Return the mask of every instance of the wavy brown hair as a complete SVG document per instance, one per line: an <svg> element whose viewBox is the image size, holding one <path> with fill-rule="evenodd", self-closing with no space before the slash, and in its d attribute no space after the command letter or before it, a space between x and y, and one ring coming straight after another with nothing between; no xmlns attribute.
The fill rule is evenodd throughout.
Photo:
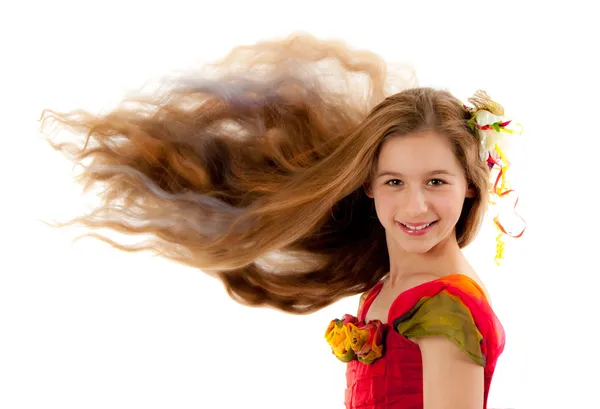
<svg viewBox="0 0 600 409"><path fill-rule="evenodd" d="M322 41L303 33L282 40L235 48L227 57L203 71L164 82L162 91L130 97L112 111L97 115L81 110L64 113L45 110L41 116L42 130L55 123L81 136L80 141L47 142L84 168L77 180L85 185L84 191L99 182L103 187L102 204L91 213L58 225L82 224L90 228L107 228L128 234L149 234L151 239L129 247L94 233L88 233L124 251L151 250L167 258L194 267L220 278L232 298L247 305L272 307L295 314L314 312L344 297L367 291L388 273L389 263L384 229L377 218L372 200L364 193L376 167L380 148L386 139L422 130L432 130L449 137L468 180L479 193L467 200L455 231L461 248L474 239L485 211L489 174L479 156L477 139L466 123L471 114L448 91L416 86L412 72L394 84L384 61L370 52L353 50L340 41Z"/></svg>

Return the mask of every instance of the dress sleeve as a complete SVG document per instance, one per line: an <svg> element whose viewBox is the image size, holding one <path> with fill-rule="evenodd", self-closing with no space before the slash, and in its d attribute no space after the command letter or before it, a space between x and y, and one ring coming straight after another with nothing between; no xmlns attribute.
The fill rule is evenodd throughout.
<svg viewBox="0 0 600 409"><path fill-rule="evenodd" d="M443 290L436 294L428 297L422 297L413 307L400 317L393 321L393 328L406 338L416 338L430 336L441 336L447 338L459 347L468 357L481 366L485 366L486 358L482 346L483 336L476 324L472 313L459 296L452 294L447 291Z"/></svg>

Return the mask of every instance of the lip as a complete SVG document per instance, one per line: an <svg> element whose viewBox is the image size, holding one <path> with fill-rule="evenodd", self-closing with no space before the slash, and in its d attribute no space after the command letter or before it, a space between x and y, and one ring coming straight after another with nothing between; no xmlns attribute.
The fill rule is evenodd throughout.
<svg viewBox="0 0 600 409"><path fill-rule="evenodd" d="M424 236L436 226L437 220L433 222L433 224L428 227L424 229L418 230L413 230L409 229L406 227L400 222L396 222L396 223L400 229L408 235L412 237ZM421 223L415 225L419 226L427 223ZM411 226L416 224L409 224L411 225Z"/></svg>

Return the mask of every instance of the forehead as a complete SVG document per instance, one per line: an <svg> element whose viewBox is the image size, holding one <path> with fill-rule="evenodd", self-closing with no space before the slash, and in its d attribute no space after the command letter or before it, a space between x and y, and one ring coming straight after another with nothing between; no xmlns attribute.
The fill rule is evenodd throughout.
<svg viewBox="0 0 600 409"><path fill-rule="evenodd" d="M386 141L382 147L378 161L378 168L400 172L405 174L430 172L433 169L444 168L450 170L460 170L461 167L454 153L450 140L433 132L422 132L417 134L411 134L397 137L393 137Z"/></svg>

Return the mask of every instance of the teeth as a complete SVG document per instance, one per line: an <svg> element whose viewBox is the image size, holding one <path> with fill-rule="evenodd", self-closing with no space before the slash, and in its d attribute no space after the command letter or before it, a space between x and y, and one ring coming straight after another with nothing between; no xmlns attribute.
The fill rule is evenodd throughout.
<svg viewBox="0 0 600 409"><path fill-rule="evenodd" d="M420 226L413 227L409 226L408 226L404 224L402 225L404 226L411 230L421 230L430 226L433 222L431 223Z"/></svg>

